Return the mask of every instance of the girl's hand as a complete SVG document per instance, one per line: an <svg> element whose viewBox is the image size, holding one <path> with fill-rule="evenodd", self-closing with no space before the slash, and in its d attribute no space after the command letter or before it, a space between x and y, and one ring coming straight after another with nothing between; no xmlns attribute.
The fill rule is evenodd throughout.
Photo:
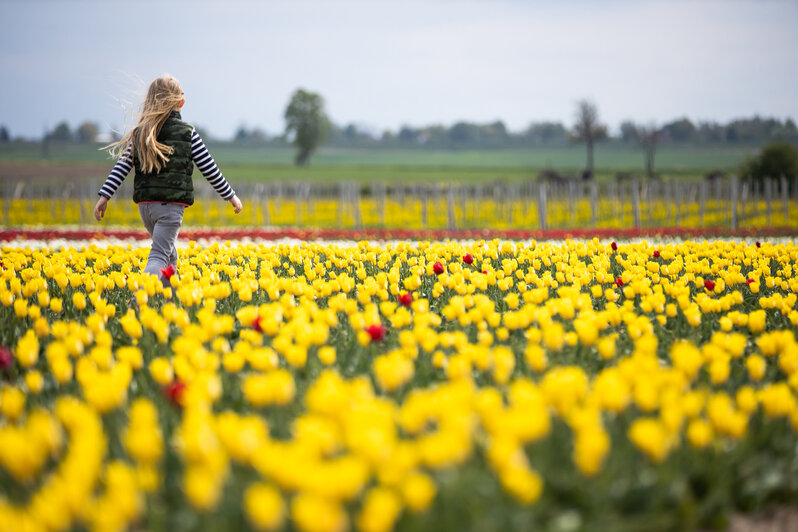
<svg viewBox="0 0 798 532"><path fill-rule="evenodd" d="M228 201L233 205L235 214L236 214L240 213L243 208L243 206L241 200L236 196L238 195L235 195Z"/></svg>
<svg viewBox="0 0 798 532"><path fill-rule="evenodd" d="M108 199L104 196L100 196L94 210L94 214L95 218L99 221L103 218L107 207Z"/></svg>

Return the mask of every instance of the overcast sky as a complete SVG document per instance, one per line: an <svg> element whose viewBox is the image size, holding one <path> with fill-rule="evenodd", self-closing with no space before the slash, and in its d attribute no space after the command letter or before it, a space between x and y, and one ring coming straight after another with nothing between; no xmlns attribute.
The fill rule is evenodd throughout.
<svg viewBox="0 0 798 532"><path fill-rule="evenodd" d="M0 120L14 136L38 137L64 119L73 127L86 120L96 121L103 131L128 125L131 117L124 109L135 109L152 79L165 72L180 79L188 99L182 117L220 138L231 137L239 126L259 127L275 135L284 129L283 112L294 90L301 87L322 94L331 120L341 125L354 122L377 132L406 125L503 120L513 132L526 128L531 122L549 120L572 124L577 100L588 98L598 106L600 118L614 130L622 120L662 123L685 115L693 120L724 121L756 115L798 119L798 2L737 0L652 1L642 0L582 1L460 0L267 1L187 2L0 0Z"/></svg>

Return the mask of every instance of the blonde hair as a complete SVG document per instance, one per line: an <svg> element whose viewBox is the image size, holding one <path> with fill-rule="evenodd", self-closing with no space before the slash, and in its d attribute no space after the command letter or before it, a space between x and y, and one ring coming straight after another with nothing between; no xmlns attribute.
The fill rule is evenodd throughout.
<svg viewBox="0 0 798 532"><path fill-rule="evenodd" d="M131 129L118 141L104 147L114 157L118 158L123 155L128 146L132 144L131 156L134 150L145 173L159 172L163 166L173 152L173 148L157 141L157 136L166 120L172 111L178 110L183 97L183 89L175 77L164 75L151 82L146 97L139 110L137 125Z"/></svg>

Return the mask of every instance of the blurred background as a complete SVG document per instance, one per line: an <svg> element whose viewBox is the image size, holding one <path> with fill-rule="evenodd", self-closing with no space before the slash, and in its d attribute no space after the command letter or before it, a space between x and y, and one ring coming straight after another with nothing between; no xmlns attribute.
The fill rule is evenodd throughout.
<svg viewBox="0 0 798 532"><path fill-rule="evenodd" d="M100 148L130 128L149 81L166 72L179 78L187 95L182 117L195 126L248 209L236 217L195 171L198 202L186 214L186 223L203 226L478 229L620 227L798 227L798 128L798 72L797 3L784 1L523 1L471 2L441 0L422 2L196 2L5 1L0 4L0 221L6 228L44 224L89 225L97 191L115 162ZM140 226L128 178L111 203L104 225Z"/></svg>

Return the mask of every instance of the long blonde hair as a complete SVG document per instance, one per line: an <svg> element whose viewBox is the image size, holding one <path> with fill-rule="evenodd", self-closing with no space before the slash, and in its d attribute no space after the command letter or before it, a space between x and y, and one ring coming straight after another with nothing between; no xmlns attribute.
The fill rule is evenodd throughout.
<svg viewBox="0 0 798 532"><path fill-rule="evenodd" d="M137 125L131 129L118 141L104 147L115 158L122 157L130 144L137 155L142 168L147 173L160 171L164 164L173 152L173 148L157 141L157 136L166 120L172 111L178 110L183 97L183 89L175 77L164 75L151 82L146 97L139 110Z"/></svg>

